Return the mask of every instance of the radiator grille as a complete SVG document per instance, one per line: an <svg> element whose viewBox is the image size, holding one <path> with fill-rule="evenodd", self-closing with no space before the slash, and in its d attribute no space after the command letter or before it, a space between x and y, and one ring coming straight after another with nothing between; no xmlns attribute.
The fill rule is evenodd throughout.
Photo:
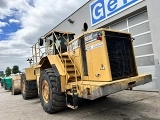
<svg viewBox="0 0 160 120"><path fill-rule="evenodd" d="M134 56L132 48L131 39L129 34L116 33L112 32L106 32L106 41L108 50L108 54L110 63L111 71L113 80L119 79L120 78L124 78L128 77L135 76L137 75L136 68L134 60Z"/></svg>

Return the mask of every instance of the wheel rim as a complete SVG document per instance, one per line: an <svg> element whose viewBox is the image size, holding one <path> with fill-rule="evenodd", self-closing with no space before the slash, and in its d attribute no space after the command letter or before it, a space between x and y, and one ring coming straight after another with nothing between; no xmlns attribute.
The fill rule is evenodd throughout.
<svg viewBox="0 0 160 120"><path fill-rule="evenodd" d="M22 92L25 93L25 87L26 89L25 83L24 79L23 81L22 79Z"/></svg>
<svg viewBox="0 0 160 120"><path fill-rule="evenodd" d="M47 103L49 103L50 96L49 85L47 81L48 80L43 80L42 85L42 94L43 100Z"/></svg>

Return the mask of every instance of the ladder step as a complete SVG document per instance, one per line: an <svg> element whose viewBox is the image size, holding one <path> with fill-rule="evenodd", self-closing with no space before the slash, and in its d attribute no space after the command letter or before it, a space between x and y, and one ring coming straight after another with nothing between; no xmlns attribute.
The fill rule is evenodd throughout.
<svg viewBox="0 0 160 120"><path fill-rule="evenodd" d="M69 59L64 59L62 57L63 61L67 60L65 61L72 61Z"/></svg>
<svg viewBox="0 0 160 120"><path fill-rule="evenodd" d="M75 70L73 69L67 69L67 72L75 72Z"/></svg>
<svg viewBox="0 0 160 120"><path fill-rule="evenodd" d="M75 75L69 75L69 80L71 78L75 78ZM82 76L78 75L77 74L77 78L80 78Z"/></svg>
<svg viewBox="0 0 160 120"><path fill-rule="evenodd" d="M67 104L67 108L68 107L75 110L76 108L77 110L78 106L73 106L69 104Z"/></svg>
<svg viewBox="0 0 160 120"><path fill-rule="evenodd" d="M75 76L75 71L68 71L68 74L71 76ZM77 77L79 75L77 71L76 73Z"/></svg>
<svg viewBox="0 0 160 120"><path fill-rule="evenodd" d="M66 69L70 70L74 70L74 66L73 63L72 66L67 66L67 65L71 65L72 64L67 64L66 63L67 68Z"/></svg>
<svg viewBox="0 0 160 120"><path fill-rule="evenodd" d="M63 56L62 54L62 59L68 59L69 57L67 55Z"/></svg>
<svg viewBox="0 0 160 120"><path fill-rule="evenodd" d="M62 61L64 61L65 62L66 60L66 70L69 76L68 81L73 81L74 83L77 78L79 78L77 79L81 78L81 76L77 70L75 69L74 64L73 65L71 58L67 55L69 54L63 54L62 57ZM68 105L68 107L74 107L69 105ZM75 74L75 70L76 72L76 77Z"/></svg>
<svg viewBox="0 0 160 120"><path fill-rule="evenodd" d="M69 66L73 66L73 67L75 66L71 63L67 63L66 66L68 67Z"/></svg>
<svg viewBox="0 0 160 120"><path fill-rule="evenodd" d="M68 58L68 54L62 54L62 56L67 56Z"/></svg>
<svg viewBox="0 0 160 120"><path fill-rule="evenodd" d="M78 108L78 95L77 91L73 91L72 95L70 96L71 95L66 95L66 104L69 108L76 109Z"/></svg>

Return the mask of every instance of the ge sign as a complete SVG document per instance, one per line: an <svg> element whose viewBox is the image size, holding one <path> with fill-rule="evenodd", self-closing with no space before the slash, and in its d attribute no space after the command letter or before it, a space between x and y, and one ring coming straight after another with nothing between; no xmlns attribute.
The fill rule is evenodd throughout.
<svg viewBox="0 0 160 120"><path fill-rule="evenodd" d="M104 4L104 0L97 0L93 2L90 6L90 13L92 17L91 16L92 21L91 19L92 23L93 24L97 23L106 18L105 8Z"/></svg>
<svg viewBox="0 0 160 120"><path fill-rule="evenodd" d="M92 26L99 23L100 22L106 19L107 19L112 16L119 13L120 12L140 2L144 0L96 0L90 4L90 8L91 24Z"/></svg>

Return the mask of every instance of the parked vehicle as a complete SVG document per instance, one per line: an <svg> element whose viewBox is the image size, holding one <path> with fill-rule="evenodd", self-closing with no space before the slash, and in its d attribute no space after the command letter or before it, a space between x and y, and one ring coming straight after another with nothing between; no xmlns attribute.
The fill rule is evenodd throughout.
<svg viewBox="0 0 160 120"><path fill-rule="evenodd" d="M21 93L21 74L17 73L17 74L12 75L12 89L11 93L12 95L16 95Z"/></svg>
<svg viewBox="0 0 160 120"><path fill-rule="evenodd" d="M1 80L1 85L3 88L4 84L4 77L2 77Z"/></svg>
<svg viewBox="0 0 160 120"><path fill-rule="evenodd" d="M32 46L32 54L33 64L29 68L25 68L25 74L22 74L21 79L21 85L22 95L24 99L34 98L38 96L38 90L42 107L46 113L53 113L58 112L68 107L74 109L78 109L78 98L82 98L92 100L114 93L140 85L142 85L151 81L152 81L151 74L144 74L142 75L138 74L132 42L131 34L129 33L102 28L94 30L87 31L82 34L74 39L74 33L54 31L47 33L44 37L39 39L39 42ZM43 46L44 44L45 41L45 46ZM43 50L41 49L46 48Z"/></svg>
<svg viewBox="0 0 160 120"><path fill-rule="evenodd" d="M11 90L12 86L12 77L10 76L6 77L4 77L4 82L3 86L4 84L4 89L7 90Z"/></svg>

